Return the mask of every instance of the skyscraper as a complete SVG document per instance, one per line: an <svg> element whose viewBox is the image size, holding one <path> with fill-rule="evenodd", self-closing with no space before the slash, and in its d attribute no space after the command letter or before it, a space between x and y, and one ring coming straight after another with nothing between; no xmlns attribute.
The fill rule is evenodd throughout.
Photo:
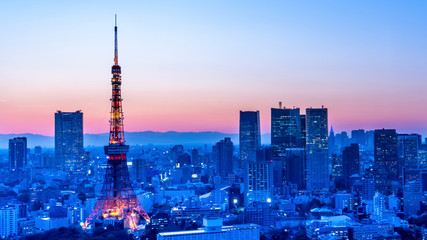
<svg viewBox="0 0 427 240"><path fill-rule="evenodd" d="M7 239L7 238L15 235L18 234L18 210L16 206L2 206L0 209L0 238L2 238Z"/></svg>
<svg viewBox="0 0 427 240"><path fill-rule="evenodd" d="M27 165L27 138L25 137L17 137L19 138L14 138L9 140L9 167L11 171L20 170Z"/></svg>
<svg viewBox="0 0 427 240"><path fill-rule="evenodd" d="M287 108L271 108L271 141L272 151L273 158L285 157L285 148L298 148L303 147L302 139L302 131L300 113L300 109L298 108L291 109Z"/></svg>
<svg viewBox="0 0 427 240"><path fill-rule="evenodd" d="M286 155L286 180L287 182L297 184L299 189L305 188L305 151L303 148L288 148L285 153Z"/></svg>
<svg viewBox="0 0 427 240"><path fill-rule="evenodd" d="M272 172L273 174L272 166L272 162L257 162L253 163L249 163L245 173L245 205L249 204L256 201L263 202L269 202L271 199L273 180Z"/></svg>
<svg viewBox="0 0 427 240"><path fill-rule="evenodd" d="M418 145L420 137L420 135L416 134L399 134L397 135L398 147L398 158L399 164L398 162L399 167L398 172L399 170L399 176L401 176L402 172L402 168L404 167L407 169L414 169L418 168Z"/></svg>
<svg viewBox="0 0 427 240"><path fill-rule="evenodd" d="M413 215L417 214L420 209L423 196L421 183L418 181L411 181L406 184L403 188L403 200L404 210L405 214L409 215Z"/></svg>
<svg viewBox="0 0 427 240"><path fill-rule="evenodd" d="M261 143L260 124L259 115L259 111L240 111L240 118L239 139L240 141L239 145L240 149L240 168L244 168L245 163L250 162L256 162L256 152L260 147Z"/></svg>
<svg viewBox="0 0 427 240"><path fill-rule="evenodd" d="M349 146L345 147L344 151L343 152L343 175L348 188L349 187L349 182L350 176L351 176L355 174L360 174L359 167L360 169L359 160L359 144L352 144Z"/></svg>
<svg viewBox="0 0 427 240"><path fill-rule="evenodd" d="M332 125L330 131L330 132L328 140L328 151L330 156L334 155L332 154L337 154L336 147L335 135L333 130Z"/></svg>
<svg viewBox="0 0 427 240"><path fill-rule="evenodd" d="M397 181L399 174L398 167L397 138L396 129L380 129L374 131L374 146L375 174L374 172L375 184L376 190L380 191L381 193L386 194L388 188L391 181Z"/></svg>
<svg viewBox="0 0 427 240"><path fill-rule="evenodd" d="M229 174L233 173L233 151L234 147L231 138L225 138L225 139L218 142L212 148L214 162L216 166L216 170L219 174L221 177L225 177Z"/></svg>
<svg viewBox="0 0 427 240"><path fill-rule="evenodd" d="M318 189L318 190L322 189L329 188L330 184L328 153L328 119L327 108L306 108L306 148L307 156L306 154L307 168L307 189L313 190Z"/></svg>
<svg viewBox="0 0 427 240"><path fill-rule="evenodd" d="M65 112L59 111L55 113L55 156L57 163L58 167L64 171L69 172L79 172L83 171L83 156L84 152L83 145L83 114L81 111L71 112Z"/></svg>

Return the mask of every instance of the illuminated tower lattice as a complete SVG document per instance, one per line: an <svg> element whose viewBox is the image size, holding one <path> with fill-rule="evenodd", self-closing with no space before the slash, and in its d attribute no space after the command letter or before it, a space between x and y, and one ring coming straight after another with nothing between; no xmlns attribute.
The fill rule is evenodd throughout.
<svg viewBox="0 0 427 240"><path fill-rule="evenodd" d="M129 146L125 145L123 121L123 117L121 93L121 68L118 64L117 26L116 20L115 29L115 41L114 64L112 67L112 90L110 124L110 128L109 145L104 147L105 152L108 156L105 178L102 190L92 211L86 221L83 227L85 229L98 222L102 222L113 223L117 222L122 223L125 228L129 228L136 232L137 226L143 223L149 222L149 218L137 198L131 184L127 163L126 154L129 150Z"/></svg>

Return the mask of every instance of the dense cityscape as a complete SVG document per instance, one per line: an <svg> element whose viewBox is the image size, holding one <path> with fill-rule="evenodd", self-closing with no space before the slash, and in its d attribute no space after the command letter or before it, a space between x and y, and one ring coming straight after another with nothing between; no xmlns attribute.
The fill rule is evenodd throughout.
<svg viewBox="0 0 427 240"><path fill-rule="evenodd" d="M23 137L9 139L9 156L2 156L1 217L0 231L3 238L20 239L47 239L48 234L63 234L62 239L96 235L100 238L108 236L119 239L120 235L130 233L134 239L212 239L217 236L223 239L422 239L426 237L427 147L420 134L402 134L393 129L356 130L334 134L332 127L328 135L328 108L307 108L303 115L298 108L287 108L281 106L272 109L271 146L260 143L259 111L240 111L240 140L238 145L227 138L219 140L212 146L130 146L127 164L132 185L138 200L150 218L133 231L129 226L125 227L123 219L104 222L90 230L81 230L93 209L101 192L107 167L107 159L102 148L98 147L83 148L83 112L55 112L55 149L27 148L27 139Z"/></svg>
<svg viewBox="0 0 427 240"><path fill-rule="evenodd" d="M208 143L192 144L177 142L173 144L154 144L142 141L131 145L126 139L124 116L126 105L122 106L122 71L119 62L118 24L116 19L114 30L114 57L111 81L105 80L111 86L110 111L105 113L111 119L104 125L108 136L104 139L105 147L85 144L84 111L59 110L51 113L54 118L54 148L42 147L42 143L23 134L8 139L8 149L0 149L0 220L0 239L28 240L57 239L184 240L220 239L224 240L309 239L334 240L343 239L354 240L371 239L382 240L427 239L427 138L416 132L403 132L392 128L363 129L335 132L328 116L331 109L316 102L312 102L313 107L304 108L294 107L299 102L279 102L267 112L241 107L239 122L229 123L240 127L237 140L229 134ZM261 114L271 116L269 141L262 142Z"/></svg>

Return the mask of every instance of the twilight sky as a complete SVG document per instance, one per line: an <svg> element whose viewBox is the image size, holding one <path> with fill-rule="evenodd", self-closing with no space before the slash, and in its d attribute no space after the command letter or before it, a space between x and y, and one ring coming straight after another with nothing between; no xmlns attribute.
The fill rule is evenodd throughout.
<svg viewBox="0 0 427 240"><path fill-rule="evenodd" d="M119 63L122 69L125 127L126 131L218 131L232 133L238 132L239 110L260 110L262 133L270 132L270 107L277 107L280 100L288 107L296 106L301 108L326 106L329 110L329 124L334 126L335 132L354 129L396 128L401 132L416 132L427 134L427 12L427 1L364 0L360 1L230 1L226 0L194 1L144 1L97 1L3 1L0 10L0 69L2 81L0 133L34 133L54 135L54 114L56 110L69 111L82 110L84 114L84 132L89 133L108 132L108 127L111 69L113 62L113 39L114 13L118 14L119 36Z"/></svg>

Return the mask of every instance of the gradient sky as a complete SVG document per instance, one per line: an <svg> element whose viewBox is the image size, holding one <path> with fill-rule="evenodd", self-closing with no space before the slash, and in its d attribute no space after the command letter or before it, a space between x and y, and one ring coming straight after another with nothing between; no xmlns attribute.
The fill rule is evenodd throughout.
<svg viewBox="0 0 427 240"><path fill-rule="evenodd" d="M54 135L54 114L56 110L69 111L82 110L84 114L84 132L89 133L108 132L111 67L113 63L113 37L114 13L118 13L119 35L119 63L122 67L125 126L126 131L218 131L232 133L238 132L239 110L260 110L262 133L270 132L270 107L277 107L280 100L288 107L296 106L301 108L326 106L329 110L329 124L334 126L335 132L354 129L396 128L401 132L416 132L427 134L427 13L427 1L340 1L231 1L225 0L199 1L90 1L3 1L0 11L0 69L2 81L0 133L34 133Z"/></svg>

